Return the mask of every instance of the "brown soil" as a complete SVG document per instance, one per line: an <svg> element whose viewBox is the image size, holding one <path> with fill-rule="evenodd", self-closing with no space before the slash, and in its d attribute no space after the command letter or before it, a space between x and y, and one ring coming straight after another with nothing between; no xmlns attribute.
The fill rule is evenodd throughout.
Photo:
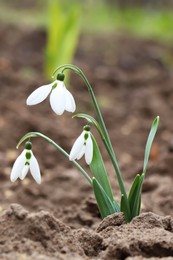
<svg viewBox="0 0 173 260"><path fill-rule="evenodd" d="M119 35L110 35L100 36L86 35L81 37L74 63L84 71L92 85L100 103L104 118L109 131L126 186L128 190L135 175L142 171L144 148L151 123L155 116L160 115L161 121L157 135L152 149L148 173L143 187L142 208L143 213L129 224L124 224L123 215L112 215L101 222L100 216L93 196L92 189L84 178L55 148L40 138L33 140L33 150L39 162L42 172L42 185L37 185L29 175L24 181L9 182L9 177L12 164L23 147L18 152L15 148L17 142L24 134L30 131L39 131L49 136L69 152L74 139L80 134L85 121L78 119L71 119L71 114L66 113L59 118L51 111L48 100L35 107L26 107L25 100L32 90L46 82L43 75L43 58L45 42L45 32L0 25L0 80L1 84L0 101L0 208L1 212L0 221L0 259L36 259L40 260L69 259L143 259L147 258L156 259L160 257L164 259L173 259L173 197L172 183L173 151L173 125L172 121L173 109L173 47L151 40L141 40L134 37ZM70 88L77 102L77 112L82 112L94 114L87 91L80 78L76 75L71 75ZM118 200L120 196L115 175L99 138L97 138L105 159L115 196ZM89 171L84 162L80 162ZM93 128L93 133L97 136Z"/></svg>

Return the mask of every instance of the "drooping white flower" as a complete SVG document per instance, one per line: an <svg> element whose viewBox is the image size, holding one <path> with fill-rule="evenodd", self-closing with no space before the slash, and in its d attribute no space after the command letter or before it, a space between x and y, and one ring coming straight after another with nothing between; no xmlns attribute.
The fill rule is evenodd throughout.
<svg viewBox="0 0 173 260"><path fill-rule="evenodd" d="M85 155L85 160L88 165L92 162L93 154L93 144L90 131L90 127L88 125L86 126L85 126L83 131L79 137L78 137L74 143L69 156L69 160L73 160L77 159L77 160L81 159L82 156Z"/></svg>
<svg viewBox="0 0 173 260"><path fill-rule="evenodd" d="M40 103L45 100L48 96L50 93L50 104L53 111L58 115L62 115L65 110L69 112L74 112L76 108L75 100L74 99L71 93L67 89L65 86L64 81L64 74L60 72L57 76L57 80L47 85L42 86L33 91L27 99L26 104L32 106L30 105L35 105Z"/></svg>
<svg viewBox="0 0 173 260"><path fill-rule="evenodd" d="M25 147L25 148L21 154L18 157L14 163L14 165L13 165L10 177L11 181L14 182L19 178L22 180L25 178L29 170L30 170L31 174L35 181L39 184L41 183L41 178L40 169L37 160L34 155L31 149L32 147L32 146L31 142L26 142Z"/></svg>

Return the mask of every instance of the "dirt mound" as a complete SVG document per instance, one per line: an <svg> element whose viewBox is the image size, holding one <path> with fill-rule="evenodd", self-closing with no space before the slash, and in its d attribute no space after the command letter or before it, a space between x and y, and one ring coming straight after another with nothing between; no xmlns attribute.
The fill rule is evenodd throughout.
<svg viewBox="0 0 173 260"><path fill-rule="evenodd" d="M14 255L10 252L15 252L20 255L27 254L33 259L39 256L38 260L39 259L57 259L56 257L63 258L64 253L66 255L66 259L71 257L71 259L75 257L76 254L80 256L84 253L73 233L71 229L60 221L52 216L49 212L41 211L37 213L30 213L21 206L17 204L12 204L10 208L1 216L1 223L0 254L8 254L10 253L12 257Z"/></svg>
<svg viewBox="0 0 173 260"><path fill-rule="evenodd" d="M113 259L131 259L132 256L155 257L166 257L173 256L173 218L169 216L167 217L162 217L152 213L144 213L137 217L129 224L124 224L123 214L115 214L104 219L99 225L95 231L90 230L83 228L73 230L48 212L42 211L34 213L30 213L21 206L17 204L12 204L9 209L2 214L0 218L0 254L4 260L11 259L36 259L40 260L69 259L102 259L106 260Z"/></svg>

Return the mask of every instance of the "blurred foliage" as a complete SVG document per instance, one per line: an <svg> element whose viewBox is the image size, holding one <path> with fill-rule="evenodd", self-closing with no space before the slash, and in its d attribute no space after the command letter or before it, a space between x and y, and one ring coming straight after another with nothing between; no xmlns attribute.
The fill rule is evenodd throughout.
<svg viewBox="0 0 173 260"><path fill-rule="evenodd" d="M110 32L114 31L131 33L136 34L139 36L157 38L165 40L173 39L173 10L165 9L142 8L140 7L125 7L121 8L116 5L105 4L105 1L100 1L97 5L93 5L93 6L88 13L88 15L83 17L83 26L84 30L89 31L95 31Z"/></svg>
<svg viewBox="0 0 173 260"><path fill-rule="evenodd" d="M141 7L158 8L168 8L173 7L173 1L171 0L106 0L107 3L112 5L116 4L115 5L122 8L131 7Z"/></svg>
<svg viewBox="0 0 173 260"><path fill-rule="evenodd" d="M165 40L173 39L173 0L106 0L88 0L82 1L76 0L69 1L65 0L61 0L65 6L65 9L70 8L79 3L81 7L81 14L80 25L83 33L88 32L94 33L97 32L121 32L137 34L139 36L157 38ZM48 23L48 17L46 17L47 5L48 0L40 0L32 1L26 0L23 2L16 0L12 0L6 1L0 0L0 22L15 23L21 25L21 20L23 26L38 27L45 27ZM30 3L30 7L26 7L26 3ZM15 9L15 2L19 3Z"/></svg>
<svg viewBox="0 0 173 260"><path fill-rule="evenodd" d="M45 74L47 78L51 77L52 73L55 69L57 67L63 64L71 63L77 46L79 31L80 6L80 5L73 1L71 5L67 5L66 2L59 0L48 0L48 22L46 27L47 29L47 41L45 53Z"/></svg>

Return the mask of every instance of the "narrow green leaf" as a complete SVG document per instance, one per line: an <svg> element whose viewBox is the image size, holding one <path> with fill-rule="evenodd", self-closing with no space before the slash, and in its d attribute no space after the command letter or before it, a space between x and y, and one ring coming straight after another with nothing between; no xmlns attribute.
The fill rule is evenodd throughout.
<svg viewBox="0 0 173 260"><path fill-rule="evenodd" d="M128 197L128 199L131 211L133 208L134 202L136 195L136 191L137 193L138 185L140 180L140 176L139 174L137 175L136 176L131 187Z"/></svg>
<svg viewBox="0 0 173 260"><path fill-rule="evenodd" d="M97 178L93 178L93 188L95 196L98 206L102 219L109 215L110 215L116 212L115 208L113 204L109 198L100 184L96 179Z"/></svg>
<svg viewBox="0 0 173 260"><path fill-rule="evenodd" d="M137 217L140 213L141 207L141 196L139 197L138 208L136 209L137 211L137 215L136 215Z"/></svg>
<svg viewBox="0 0 173 260"><path fill-rule="evenodd" d="M120 212L120 207L118 203L116 203L118 202L114 200L113 203L115 211L116 212Z"/></svg>
<svg viewBox="0 0 173 260"><path fill-rule="evenodd" d="M92 161L90 165L90 168L94 176L100 184L112 202L114 201L112 190L110 184L105 167L100 151L96 141L93 135L91 133L91 136L93 144L93 156Z"/></svg>
<svg viewBox="0 0 173 260"><path fill-rule="evenodd" d="M126 223L130 222L132 218L131 217L131 212L129 212L130 208L128 200L125 198L124 194L122 194L121 199L121 203L120 208L122 213L123 212L125 217Z"/></svg>
<svg viewBox="0 0 173 260"><path fill-rule="evenodd" d="M143 172L146 173L147 167L148 162L151 148L156 132L159 124L159 116L157 116L154 120L152 125L151 128L147 141L145 151L144 159Z"/></svg>
<svg viewBox="0 0 173 260"><path fill-rule="evenodd" d="M80 29L80 25L79 21L80 15L80 10L79 5L73 5L69 8L68 9L68 13L65 18L64 21L64 29L59 50L57 52L56 58L55 62L56 62L54 67L61 64L67 63L73 59L74 55L77 45L78 41L78 37ZM67 75L69 74L66 74L66 81L67 79Z"/></svg>
<svg viewBox="0 0 173 260"><path fill-rule="evenodd" d="M133 219L134 217L139 215L141 206L141 200L142 186L145 175L144 172L140 177L136 190L134 199L133 203L133 207L131 211L131 215Z"/></svg>
<svg viewBox="0 0 173 260"><path fill-rule="evenodd" d="M70 62L73 58L77 45L80 28L80 22L79 24L80 14L81 9L79 4L65 5L65 1L49 0L47 9L48 11L47 37L47 39L45 54L45 70L46 76L50 76L53 69L58 65ZM66 81L69 75L66 74Z"/></svg>

